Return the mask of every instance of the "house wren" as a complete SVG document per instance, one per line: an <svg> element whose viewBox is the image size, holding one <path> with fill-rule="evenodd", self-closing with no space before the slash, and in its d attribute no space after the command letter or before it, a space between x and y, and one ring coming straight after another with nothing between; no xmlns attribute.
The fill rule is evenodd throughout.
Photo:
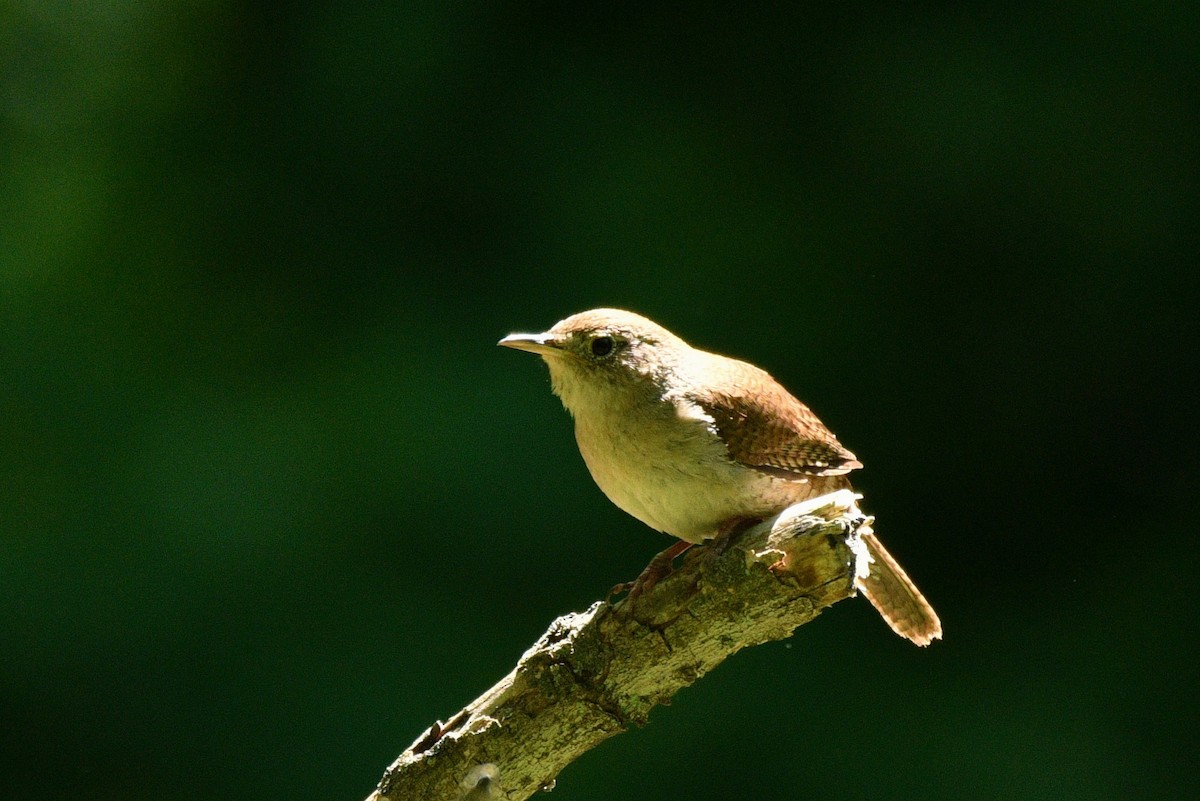
<svg viewBox="0 0 1200 801"><path fill-rule="evenodd" d="M578 447L595 482L614 504L649 526L683 540L663 556L727 533L739 526L771 517L794 503L851 486L846 474L862 465L804 404L764 371L747 363L693 348L673 333L638 314L614 309L595 309L567 317L542 334L511 334L497 344L541 355L549 367L552 389L573 417ZM906 574L873 534L862 536L873 560L868 578L856 579L858 586L895 632L922 646L942 635L939 617Z"/></svg>

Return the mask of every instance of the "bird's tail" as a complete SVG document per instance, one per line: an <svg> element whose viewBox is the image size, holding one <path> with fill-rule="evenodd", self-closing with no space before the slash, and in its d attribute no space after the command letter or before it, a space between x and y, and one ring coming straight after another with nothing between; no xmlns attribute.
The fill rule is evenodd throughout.
<svg viewBox="0 0 1200 801"><path fill-rule="evenodd" d="M872 532L861 532L861 539L866 546L872 559L868 577L856 579L856 585L894 631L919 646L928 646L933 640L942 638L941 623L935 611L905 572Z"/></svg>

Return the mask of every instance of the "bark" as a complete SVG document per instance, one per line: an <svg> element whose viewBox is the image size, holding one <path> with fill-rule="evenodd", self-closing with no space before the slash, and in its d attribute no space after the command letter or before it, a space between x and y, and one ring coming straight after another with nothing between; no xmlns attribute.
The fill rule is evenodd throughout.
<svg viewBox="0 0 1200 801"><path fill-rule="evenodd" d="M677 570L634 600L598 601L587 610L558 617L504 679L458 713L426 730L387 770L369 801L480 801L493 798L519 801L552 786L559 772L586 751L633 725L645 725L652 707L661 704L742 648L787 637L830 605L854 594L854 575L867 567L858 535L870 531L871 520L858 510L853 492L843 490L799 504L743 533L729 548L695 547L685 554Z"/></svg>

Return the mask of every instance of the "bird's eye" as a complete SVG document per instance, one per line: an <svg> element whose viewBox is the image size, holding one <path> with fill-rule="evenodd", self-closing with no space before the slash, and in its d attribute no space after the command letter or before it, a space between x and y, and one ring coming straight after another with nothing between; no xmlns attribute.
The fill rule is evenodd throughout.
<svg viewBox="0 0 1200 801"><path fill-rule="evenodd" d="M602 357L609 355L614 349L614 342L612 338L607 336L600 336L593 339L590 346L593 356Z"/></svg>

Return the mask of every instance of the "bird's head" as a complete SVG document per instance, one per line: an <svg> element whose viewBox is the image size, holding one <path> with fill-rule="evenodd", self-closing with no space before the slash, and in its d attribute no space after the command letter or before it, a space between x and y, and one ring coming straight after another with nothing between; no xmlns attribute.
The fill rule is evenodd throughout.
<svg viewBox="0 0 1200 801"><path fill-rule="evenodd" d="M544 359L550 370L552 388L572 414L578 416L597 406L610 406L633 402L648 395L660 399L672 376L691 349L683 340L647 318L624 310L602 308L582 312L563 319L547 331L539 334L512 334L500 340L499 345L538 354Z"/></svg>

